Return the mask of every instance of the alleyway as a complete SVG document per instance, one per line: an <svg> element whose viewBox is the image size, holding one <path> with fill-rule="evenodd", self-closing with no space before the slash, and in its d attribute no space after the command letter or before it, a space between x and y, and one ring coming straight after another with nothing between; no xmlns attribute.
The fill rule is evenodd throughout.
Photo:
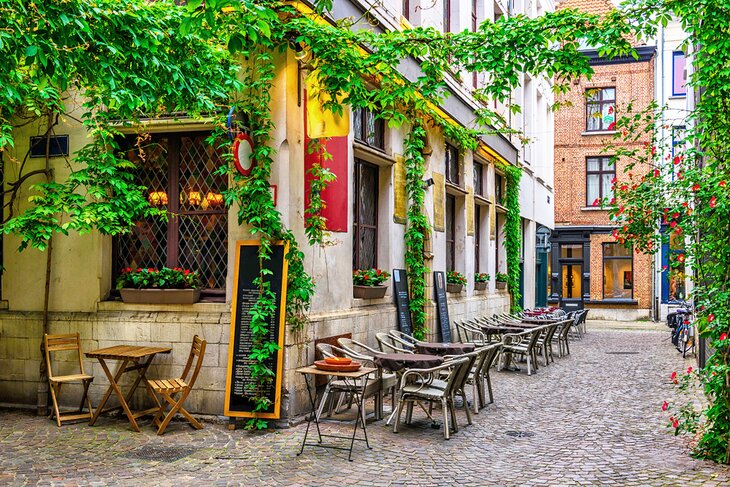
<svg viewBox="0 0 730 487"><path fill-rule="evenodd" d="M270 434L252 434L242 431L229 432L223 425L207 424L203 431L194 431L182 423L174 423L163 438L157 437L146 421L142 434L133 433L125 422L103 417L95 428L80 424L57 428L53 422L26 412L0 411L0 485L89 485L208 485L212 484L281 485L447 485L728 485L729 469L688 457L684 441L665 428L666 416L660 409L663 400L671 398L670 373L693 364L692 359L685 362L667 340L669 335L665 326L648 323L613 323L589 322L588 336L571 346L572 355L540 370L536 376L510 372L493 373L496 401L474 417L474 426L464 427L447 442L440 431L431 428L422 413L414 412L415 423L396 434L381 421L367 427L373 450L356 449L351 463L344 452L308 448L300 458L296 456L304 430L304 425ZM141 446L157 448L152 460L132 458ZM163 456L176 453L180 459L165 460ZM466 423L462 412L459 424ZM523 432L515 437L507 432Z"/></svg>

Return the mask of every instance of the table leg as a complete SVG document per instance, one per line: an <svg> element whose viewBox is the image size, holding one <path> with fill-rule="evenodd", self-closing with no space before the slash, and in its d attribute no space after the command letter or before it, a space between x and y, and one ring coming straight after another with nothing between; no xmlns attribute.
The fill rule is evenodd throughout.
<svg viewBox="0 0 730 487"><path fill-rule="evenodd" d="M300 452L296 454L298 456L302 454L305 446L312 420L314 418L315 423L317 430L320 444L322 442L322 438L321 433L319 428L319 424L316 412L316 404L315 397L312 393L309 377L307 374L304 374L304 378L306 387L310 401L311 407L311 412L307 420L307 426L300 450ZM314 382L314 379L311 380Z"/></svg>
<svg viewBox="0 0 730 487"><path fill-rule="evenodd" d="M133 413L130 409L127 403L126 399L124 395L120 389L116 381L112 376L111 373L103 360L100 359L102 367L107 375L110 379L110 385L118 396L120 403L133 428L138 432L140 432L140 428L138 426ZM125 360L122 365L120 369L122 373L126 367L127 360ZM117 373L119 376L119 371Z"/></svg>
<svg viewBox="0 0 730 487"><path fill-rule="evenodd" d="M362 427L366 444L369 450L370 448L366 430L365 405L364 406L366 388L368 379L366 374L362 379L362 393L358 392L356 385L358 380L353 381L355 387L353 387L353 393L355 397L358 410L357 412L357 416L353 430L349 452L348 460L352 462L352 453L353 449L359 422L362 422Z"/></svg>
<svg viewBox="0 0 730 487"><path fill-rule="evenodd" d="M127 359L122 362L114 375L111 374L103 359L99 357L99 361L110 383L110 385L104 395L88 425L93 426L100 415L104 411L104 407L114 389L112 384L116 384L126 368L128 361Z"/></svg>

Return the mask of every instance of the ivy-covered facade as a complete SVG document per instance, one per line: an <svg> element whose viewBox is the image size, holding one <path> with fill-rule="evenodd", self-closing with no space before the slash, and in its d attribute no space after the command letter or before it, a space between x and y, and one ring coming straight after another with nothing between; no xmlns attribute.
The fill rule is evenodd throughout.
<svg viewBox="0 0 730 487"><path fill-rule="evenodd" d="M527 306L535 305L535 228L552 225L552 159L539 148L550 146L550 95L549 85L526 78L516 97L535 106L510 120L514 127L533 131L533 141L523 147L518 137L485 133L475 148L466 148L436 124L391 126L374 109L349 109L336 124L347 128L343 133L316 133L319 124L333 123L313 93L306 62L295 49L270 53L270 89L262 99L272 117L266 146L272 148L268 179L275 209L300 246L305 267L317 286L304 327L286 327L283 417L299 414L306 405L302 381L292 370L314 360L314 345L319 340L346 334L373 345L376 332L398 328L391 284L383 299L367 300L353 298L352 270L372 267L387 270L411 268L410 254L423 269L423 337L438 341L432 271L458 271L468 276L464 291L448 296L452 320L505 311L510 307L510 293L496 289L495 274L508 272L507 246L511 246L512 279L510 286L516 300ZM216 119L175 115L115 126L120 153L138 168L135 182L146 187L145 195L150 205L173 215L167 221L151 216L137 221L131 232L117 236L68 234L54 237L46 328L53 333L79 331L85 350L122 343L166 344L174 347L173 355L159 357L151 375L167 375L182 365L193 333L208 339L208 354L196 389L188 401L192 412L220 415L223 408L235 242L258 237L250 224L239 224L240 206L223 204L237 179L216 170L226 159L226 149L217 148L210 142L226 135ZM43 331L46 255L34 250L16 253L20 238L9 234L3 241L2 317L4 334L14 343L4 349L3 403L19 405L36 405L40 356L34 353ZM120 302L114 286L116 278L126 267L186 267L202 274L202 301L192 305L133 305ZM449 94L436 110L449 125L471 126L478 103L470 95L480 79L461 81L455 76L448 82ZM86 128L73 117L65 117L55 126L52 146L66 144L48 159L57 176L67 171L66 160L89 142ZM306 213L312 202L312 170L319 162L337 177L322 188L320 209L322 240L309 246ZM387 10L370 11L383 29L398 29L407 21L443 28L446 17L424 9L418 16ZM7 155L21 159L46 129L41 119L13 130L15 145ZM333 17L362 16L364 6L359 2L335 2ZM454 6L449 22L452 32L468 27L473 12ZM409 247L408 222L423 218L421 247ZM507 14L496 4L474 13L479 20ZM486 291L474 291L474 273L491 275ZM311 142L318 135L328 156L321 159L311 152ZM20 188L19 211L31 193L27 184ZM418 76L417 65L402 67L405 77ZM41 167L47 159L30 157L28 167ZM103 391L102 383L92 386L92 397L97 400ZM67 101L70 114L78 113L73 95ZM7 182L20 176L6 166ZM97 364L89 364L93 375L104 375ZM422 205L412 206L414 198L422 198ZM353 28L373 27L364 23Z"/></svg>

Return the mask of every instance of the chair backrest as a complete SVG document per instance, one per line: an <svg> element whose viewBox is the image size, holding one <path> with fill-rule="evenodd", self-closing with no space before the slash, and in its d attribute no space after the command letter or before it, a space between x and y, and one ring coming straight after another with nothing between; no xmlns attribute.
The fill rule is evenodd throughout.
<svg viewBox="0 0 730 487"><path fill-rule="evenodd" d="M398 330L390 330L389 333L397 342L401 343L404 347L411 348L415 348L415 346L419 341L412 337L412 336L402 332Z"/></svg>
<svg viewBox="0 0 730 487"><path fill-rule="evenodd" d="M194 335L189 356L180 378L187 382L188 388L191 390L196 380L201 368L205 353L207 342L199 337L198 335ZM193 366L195 364L189 379L188 378L188 374Z"/></svg>
<svg viewBox="0 0 730 487"><path fill-rule="evenodd" d="M392 336L387 333L382 332L378 332L376 335L376 339L382 352L391 353L391 352L400 353L412 353L412 350L399 346L398 347L399 343L396 342Z"/></svg>
<svg viewBox="0 0 730 487"><path fill-rule="evenodd" d="M348 338L337 338L337 342L340 347L351 352L363 355L369 356L373 356L379 354L381 352L358 341Z"/></svg>
<svg viewBox="0 0 730 487"><path fill-rule="evenodd" d="M582 324L585 323L589 310L587 309L583 309L581 315L580 315L578 324Z"/></svg>
<svg viewBox="0 0 730 487"><path fill-rule="evenodd" d="M545 335L545 342L548 342L552 341L553 337L558 329L560 321L546 326L547 327Z"/></svg>
<svg viewBox="0 0 730 487"><path fill-rule="evenodd" d="M80 373L85 374L81 357L80 337L78 333L73 334L53 334L55 335L44 334L44 352L49 379L54 377L52 370L51 357L51 352L68 351L75 351L77 356Z"/></svg>
<svg viewBox="0 0 730 487"><path fill-rule="evenodd" d="M444 388L444 395L448 396L454 393L463 387L467 379L472 366L475 360L476 356L463 356L444 362L444 365L450 365L452 368L447 380L446 386Z"/></svg>
<svg viewBox="0 0 730 487"><path fill-rule="evenodd" d="M331 344L325 343L320 343L316 345L316 347L317 351L325 358L335 357L335 354L333 350L333 346Z"/></svg>

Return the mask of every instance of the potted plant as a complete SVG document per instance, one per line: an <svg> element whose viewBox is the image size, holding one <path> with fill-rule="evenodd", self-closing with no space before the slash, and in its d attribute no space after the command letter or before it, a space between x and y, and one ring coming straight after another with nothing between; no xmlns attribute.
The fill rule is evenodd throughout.
<svg viewBox="0 0 730 487"><path fill-rule="evenodd" d="M499 289L506 289L507 285L508 277L508 275L503 273L498 272L495 277L496 281L496 288Z"/></svg>
<svg viewBox="0 0 730 487"><path fill-rule="evenodd" d="M368 299L375 299L384 297L388 286L381 284L390 278L390 273L380 269L371 268L369 269L361 269L353 271L353 294L355 298Z"/></svg>
<svg viewBox="0 0 730 487"><path fill-rule="evenodd" d="M191 304L197 302L200 297L200 279L198 273L187 269L165 267L159 270L154 268L127 268L123 269L117 281L117 287L120 291L121 298L126 303L169 304Z"/></svg>
<svg viewBox="0 0 730 487"><path fill-rule="evenodd" d="M474 290L485 290L488 282L490 278L489 274L485 273L474 273Z"/></svg>
<svg viewBox="0 0 730 487"><path fill-rule="evenodd" d="M447 292L454 293L460 293L463 287L467 281L466 276L462 274L457 271L450 271L446 273L447 288Z"/></svg>

